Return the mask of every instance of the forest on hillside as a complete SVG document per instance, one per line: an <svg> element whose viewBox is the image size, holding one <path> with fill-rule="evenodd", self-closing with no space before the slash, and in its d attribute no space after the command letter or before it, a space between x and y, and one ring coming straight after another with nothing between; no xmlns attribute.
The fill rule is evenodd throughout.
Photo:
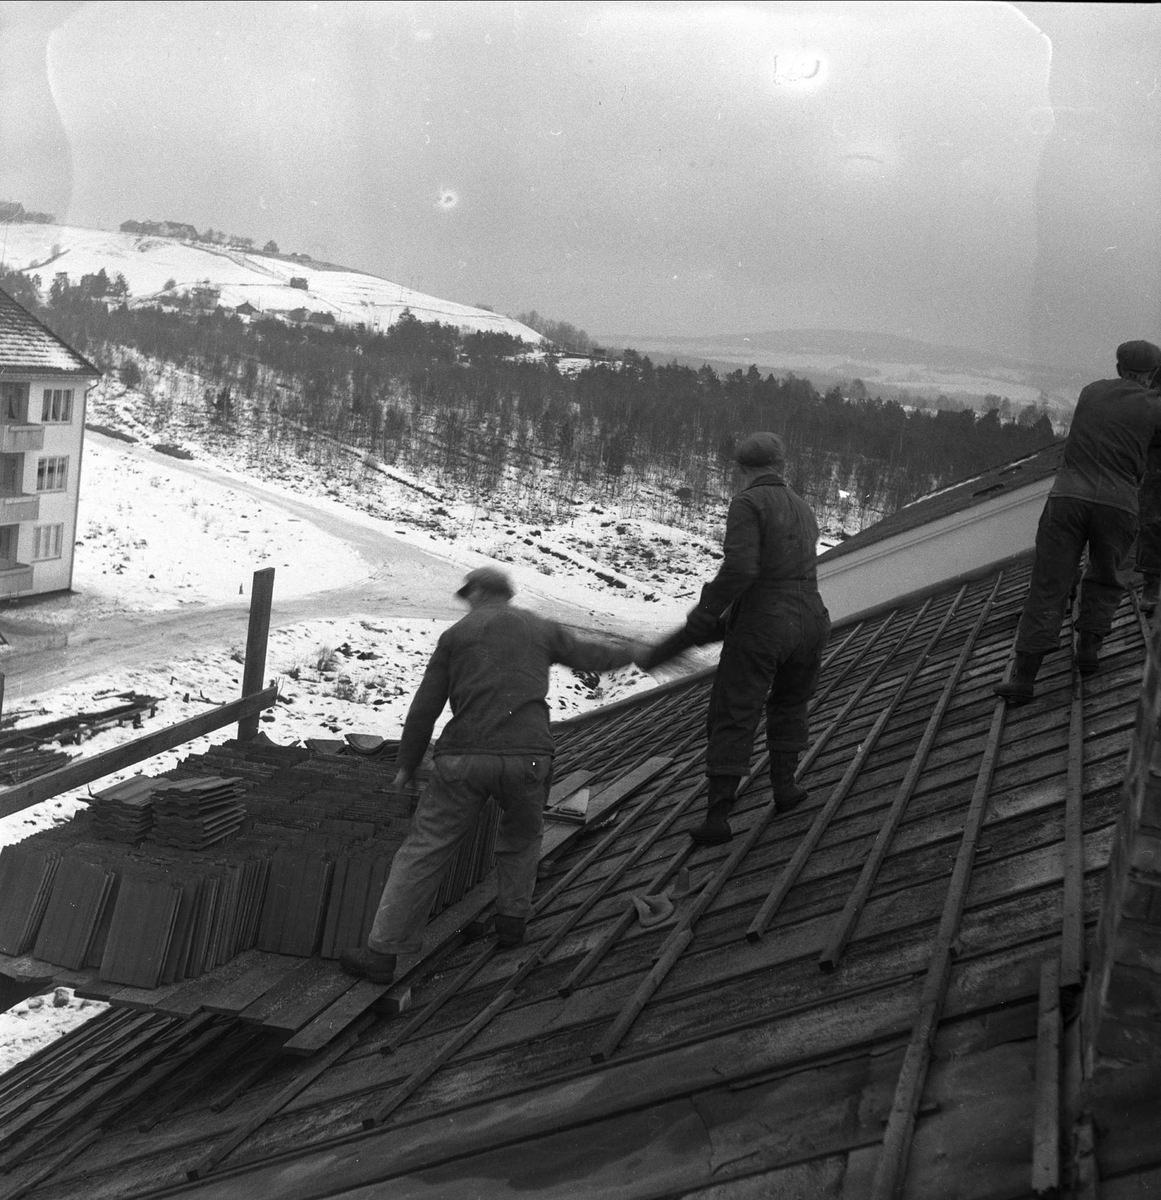
<svg viewBox="0 0 1161 1200"><path fill-rule="evenodd" d="M853 511L865 524L938 487L1035 451L1056 437L1048 417L1031 407L1005 421L1008 406L995 403L984 412L913 409L863 394L844 396L838 387L821 394L808 379L746 371L659 364L628 349L617 362L589 362L566 369L550 355L529 355L527 345L504 333L470 333L404 316L384 332L241 317L221 311L194 313L130 306L109 298L106 279L56 277L45 296L36 280L5 272L0 283L67 341L128 385L149 388L149 364L169 364L201 376L208 413L224 435L244 422L273 445L317 435L357 447L388 463L486 499L512 479L550 471L561 504L580 486L616 501L644 481L668 491L676 520L728 495L733 445L751 429L780 432L788 449L788 482L813 503L822 517L841 521Z"/></svg>

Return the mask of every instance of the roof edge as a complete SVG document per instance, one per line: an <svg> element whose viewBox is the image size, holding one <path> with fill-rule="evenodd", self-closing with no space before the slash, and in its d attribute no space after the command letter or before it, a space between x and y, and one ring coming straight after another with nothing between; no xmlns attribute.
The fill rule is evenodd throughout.
<svg viewBox="0 0 1161 1200"><path fill-rule="evenodd" d="M104 373L72 346L62 338L19 301L4 289L0 287L0 293L28 317L34 324L38 326L61 347L84 365L75 374L91 374L98 378L103 377ZM23 373L40 374L40 372L20 372Z"/></svg>

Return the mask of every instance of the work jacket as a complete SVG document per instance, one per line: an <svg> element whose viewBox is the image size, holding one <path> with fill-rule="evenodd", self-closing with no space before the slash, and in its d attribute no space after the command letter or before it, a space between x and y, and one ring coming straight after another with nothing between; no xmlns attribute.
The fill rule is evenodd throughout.
<svg viewBox="0 0 1161 1200"><path fill-rule="evenodd" d="M1117 378L1090 383L1080 393L1065 447L1063 463L1049 496L1074 498L1123 510L1138 514L1138 491L1145 473L1147 450L1155 432L1161 429L1161 399L1156 392L1133 380Z"/></svg>
<svg viewBox="0 0 1161 1200"><path fill-rule="evenodd" d="M784 484L780 476L772 472L757 477L731 501L727 515L722 564L715 578L703 586L698 606L719 617L732 607L750 612L773 612L789 593L804 593L814 596L817 592L816 549L819 532L815 517L805 501Z"/></svg>
<svg viewBox="0 0 1161 1200"><path fill-rule="evenodd" d="M578 669L603 672L627 665L633 658L628 648L611 642L583 641L555 622L512 605L500 597L480 604L442 634L407 714L396 766L411 774L427 749L435 723L448 702L453 714L434 747L434 755L464 754L551 755L554 749L547 702L550 664L559 663Z"/></svg>

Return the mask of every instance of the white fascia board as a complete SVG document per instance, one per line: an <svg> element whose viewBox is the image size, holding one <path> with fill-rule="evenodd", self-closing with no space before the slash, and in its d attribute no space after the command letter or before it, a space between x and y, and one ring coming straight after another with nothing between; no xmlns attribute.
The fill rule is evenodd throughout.
<svg viewBox="0 0 1161 1200"><path fill-rule="evenodd" d="M819 587L833 621L846 619L1005 560L1033 548L1039 516L1056 477L1050 475L1044 479L843 555L818 567Z"/></svg>

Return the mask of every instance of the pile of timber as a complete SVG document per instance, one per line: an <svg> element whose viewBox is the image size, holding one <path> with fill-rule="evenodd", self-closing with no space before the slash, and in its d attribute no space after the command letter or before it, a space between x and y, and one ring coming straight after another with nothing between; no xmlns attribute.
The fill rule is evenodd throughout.
<svg viewBox="0 0 1161 1200"><path fill-rule="evenodd" d="M159 698L127 692L115 696L121 703L105 709L81 713L17 729L13 727L20 714L10 714L0 728L0 786L10 786L55 770L65 765L71 759L67 753L51 746L78 743L109 726L129 724L139 729L143 716L155 714Z"/></svg>

